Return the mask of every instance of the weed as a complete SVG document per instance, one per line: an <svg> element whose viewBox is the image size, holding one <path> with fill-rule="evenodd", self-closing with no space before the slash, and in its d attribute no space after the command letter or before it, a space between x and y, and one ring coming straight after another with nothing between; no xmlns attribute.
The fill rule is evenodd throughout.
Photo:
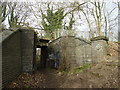
<svg viewBox="0 0 120 90"><path fill-rule="evenodd" d="M78 73L83 72L89 69L92 65L93 64L85 64L85 65L71 69L69 72L70 73Z"/></svg>
<svg viewBox="0 0 120 90"><path fill-rule="evenodd" d="M60 71L62 74L70 74L83 72L89 69L93 64L86 64L79 67L76 67L68 70Z"/></svg>

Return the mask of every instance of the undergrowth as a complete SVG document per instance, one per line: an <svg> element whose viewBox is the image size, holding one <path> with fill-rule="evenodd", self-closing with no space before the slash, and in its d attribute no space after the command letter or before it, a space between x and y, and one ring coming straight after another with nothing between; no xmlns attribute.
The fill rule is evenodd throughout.
<svg viewBox="0 0 120 90"><path fill-rule="evenodd" d="M79 67L76 67L68 70L60 71L62 75L63 74L75 74L86 71L94 65L92 64L86 64Z"/></svg>

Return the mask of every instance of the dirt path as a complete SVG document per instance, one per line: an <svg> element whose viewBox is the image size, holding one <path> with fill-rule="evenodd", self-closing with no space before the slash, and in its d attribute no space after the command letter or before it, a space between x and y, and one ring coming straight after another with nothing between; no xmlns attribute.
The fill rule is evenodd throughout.
<svg viewBox="0 0 120 90"><path fill-rule="evenodd" d="M45 82L45 87L48 88L59 88L61 86L62 82L63 81L65 77L59 76L57 75L57 71L53 69L47 70L49 69L45 69L45 70L41 72L44 74L46 83Z"/></svg>
<svg viewBox="0 0 120 90"><path fill-rule="evenodd" d="M87 68L81 72L78 72L82 70L81 69L77 69L77 73L76 70L72 70L72 72L71 73L67 72L60 72L59 70L51 69L46 69L38 71L31 75L27 73L24 73L20 75L17 79L8 85L9 88L117 88L119 86L118 83L118 72L119 74L118 67L118 52L115 50L111 48L112 47L116 47L117 50L117 48L116 43L114 46L111 44L110 43L111 47L110 45L109 51L108 49L109 54L104 60L97 64L92 65L90 68Z"/></svg>
<svg viewBox="0 0 120 90"><path fill-rule="evenodd" d="M88 80L87 75L82 73L83 74L78 73L80 74L75 73L77 74L70 74L62 73L57 70L53 69L45 69L41 71L43 74L45 79L45 83L44 84L45 88L81 88L79 87L84 88L89 87L88 82L87 84Z"/></svg>
<svg viewBox="0 0 120 90"><path fill-rule="evenodd" d="M25 73L19 76L17 80L14 81L7 87L12 88L117 88L118 86L118 62L113 61L111 62L104 61L102 62L94 65L90 68L88 68L84 71L80 72L69 73L64 72L64 73L54 69L46 69L39 71L35 72L33 75L27 74Z"/></svg>
<svg viewBox="0 0 120 90"><path fill-rule="evenodd" d="M46 71L45 69L45 75L44 73L46 80L46 88L117 88L118 86L118 63L113 61L111 62L104 62L106 61L102 62L98 64L94 65L90 68L82 72L78 72L70 74L71 73L67 74L58 74L58 72L54 70L50 70Z"/></svg>

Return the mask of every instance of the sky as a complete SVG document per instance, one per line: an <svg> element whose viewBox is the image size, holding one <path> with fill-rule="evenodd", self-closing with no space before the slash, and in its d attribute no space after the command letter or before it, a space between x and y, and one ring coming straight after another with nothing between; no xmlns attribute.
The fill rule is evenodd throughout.
<svg viewBox="0 0 120 90"><path fill-rule="evenodd" d="M16 1L19 2L35 2L33 1L42 2L74 2L74 1L78 2L91 1L103 1L108 2L108 1L112 2L112 1L116 2L120 1L120 0L0 0L3 1L16 2Z"/></svg>
<svg viewBox="0 0 120 90"><path fill-rule="evenodd" d="M83 36L87 37L88 35L88 31L87 33L88 29L89 29L84 16L82 16L80 17L84 20L82 21L80 20L78 16L80 14L78 13L74 14L76 15L75 19L76 17L76 22L74 26L75 30L76 30L77 36ZM40 2L50 2L59 3L57 2L62 3L64 2L64 4L68 2L75 2L73 1L80 2L84 2L88 0L10 0L8 1L10 2L17 2L15 1L20 2L33 2L34 4L35 1ZM104 0L107 4L106 11L111 11L115 6L116 5L112 4L112 2L116 2L120 0ZM118 33L118 26L116 23L116 25L117 26L112 29L114 34L113 33L113 37L112 35L111 38L114 37L118 37L115 35L118 35L117 31ZM112 13L110 17L114 17L113 18L117 16L118 16L118 9L115 9ZM31 26L35 26L36 24L40 23L40 20L35 19L34 23L31 24ZM71 17L68 17L70 16L66 17L65 21L66 20L67 21L65 22L69 22L69 18ZM7 20L3 23L8 26L8 21ZM31 15L31 19L34 19L35 17ZM28 22L32 22L31 21L29 18ZM3 1L7 1L9 0L3 0ZM90 1L95 1L93 0L92 0ZM65 24L67 25L69 23ZM99 0L95 0L97 1ZM84 34L83 32L84 30ZM91 20L91 17L90 18Z"/></svg>

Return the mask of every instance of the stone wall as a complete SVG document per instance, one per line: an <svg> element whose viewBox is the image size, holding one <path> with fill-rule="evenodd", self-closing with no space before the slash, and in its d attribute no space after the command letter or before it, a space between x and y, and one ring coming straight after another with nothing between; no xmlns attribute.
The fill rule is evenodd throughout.
<svg viewBox="0 0 120 90"><path fill-rule="evenodd" d="M59 68L62 69L66 69L80 66L86 64L95 63L101 61L99 60L103 60L104 57L107 53L106 49L107 47L107 42L103 40L93 41L92 42L79 38L77 38L73 36L63 36L65 37L60 37L60 38L53 41L49 43L48 47L50 52L49 54L53 54L54 55L54 59L56 59L56 52L58 52L60 57L58 61L59 61Z"/></svg>

